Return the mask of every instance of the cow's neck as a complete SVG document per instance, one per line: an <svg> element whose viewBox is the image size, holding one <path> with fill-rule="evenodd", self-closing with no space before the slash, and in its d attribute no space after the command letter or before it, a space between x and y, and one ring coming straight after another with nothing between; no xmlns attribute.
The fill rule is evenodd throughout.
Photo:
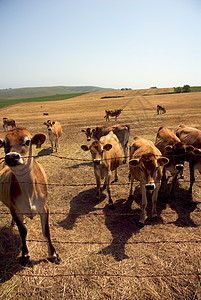
<svg viewBox="0 0 201 300"><path fill-rule="evenodd" d="M17 169L11 167L11 170L12 172L15 176L20 186L22 191L32 190L33 184L33 163L32 150L31 147L28 156L28 160L26 164L26 165L19 166L21 167Z"/></svg>

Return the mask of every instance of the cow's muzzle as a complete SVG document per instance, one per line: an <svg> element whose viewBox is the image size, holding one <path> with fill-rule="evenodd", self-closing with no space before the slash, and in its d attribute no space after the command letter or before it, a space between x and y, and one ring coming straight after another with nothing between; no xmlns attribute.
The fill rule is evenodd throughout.
<svg viewBox="0 0 201 300"><path fill-rule="evenodd" d="M8 166L12 166L21 165L23 164L23 162L22 158L20 154L15 152L11 152L7 154L6 153L5 160L5 161Z"/></svg>
<svg viewBox="0 0 201 300"><path fill-rule="evenodd" d="M153 183L151 184L146 184L145 186L146 190L151 191L155 189L155 184Z"/></svg>
<svg viewBox="0 0 201 300"><path fill-rule="evenodd" d="M97 159L98 160L93 160L94 165L96 165L96 166L101 164L101 160Z"/></svg>

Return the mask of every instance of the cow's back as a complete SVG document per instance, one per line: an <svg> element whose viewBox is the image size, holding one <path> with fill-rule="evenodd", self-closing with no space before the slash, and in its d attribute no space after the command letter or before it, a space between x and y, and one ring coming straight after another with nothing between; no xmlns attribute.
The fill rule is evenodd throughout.
<svg viewBox="0 0 201 300"><path fill-rule="evenodd" d="M136 158L140 157L145 154L152 154L156 156L159 155L160 157L161 153L151 141L138 136L135 136L130 146L130 159L132 158Z"/></svg>
<svg viewBox="0 0 201 300"><path fill-rule="evenodd" d="M62 128L60 123L56 121L54 125L52 127L53 132L59 137L62 135Z"/></svg>
<svg viewBox="0 0 201 300"><path fill-rule="evenodd" d="M165 147L168 145L173 145L178 142L180 142L180 140L176 135L173 130L169 129L165 127L160 127L157 134L155 144L156 147L160 150L163 155L165 151Z"/></svg>
<svg viewBox="0 0 201 300"><path fill-rule="evenodd" d="M123 159L123 151L122 146L117 137L111 130L110 133L108 135L100 137L100 142L103 146L107 144L111 144L112 146L112 148L108 151L104 151L103 158L104 158L104 162L108 167L108 164L111 164L111 170L113 170L117 168L119 166Z"/></svg>
<svg viewBox="0 0 201 300"><path fill-rule="evenodd" d="M180 139L183 142L188 145L192 145L194 148L198 148L201 149L201 130L192 127L188 127L184 125L180 125L178 129L176 130L176 134Z"/></svg>

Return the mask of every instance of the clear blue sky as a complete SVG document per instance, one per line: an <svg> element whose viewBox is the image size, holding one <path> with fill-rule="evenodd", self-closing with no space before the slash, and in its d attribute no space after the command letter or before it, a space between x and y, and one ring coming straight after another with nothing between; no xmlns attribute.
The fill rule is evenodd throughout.
<svg viewBox="0 0 201 300"><path fill-rule="evenodd" d="M192 86L201 85L201 0L0 0L0 88L12 88L65 85L67 86L90 85L104 87L120 88L125 87L136 89L141 88L148 88L152 86L165 87L183 86L185 84Z"/></svg>

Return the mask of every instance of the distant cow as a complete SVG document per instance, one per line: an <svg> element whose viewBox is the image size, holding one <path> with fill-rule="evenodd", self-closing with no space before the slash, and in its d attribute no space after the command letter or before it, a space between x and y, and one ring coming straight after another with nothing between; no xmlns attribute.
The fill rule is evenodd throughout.
<svg viewBox="0 0 201 300"><path fill-rule="evenodd" d="M142 210L139 222L143 225L145 221L146 217L147 198L146 191L153 191L152 200L152 217L155 218L157 217L156 205L158 196L158 194L161 183L163 168L163 166L167 164L169 160L165 157L163 157L160 151L155 146L152 142L143 138L139 137L135 137L132 142L130 146L129 157L130 157L129 166L129 178L131 179L130 196L131 198L133 195L133 185L134 179L140 182L140 186L142 195Z"/></svg>
<svg viewBox="0 0 201 300"><path fill-rule="evenodd" d="M8 131L8 126L11 126L12 128L16 126L15 121L16 120L5 118L3 118L3 127L4 131Z"/></svg>
<svg viewBox="0 0 201 300"><path fill-rule="evenodd" d="M26 242L27 230L23 222L23 215L27 216L32 219L35 215L39 214L40 215L43 234L47 241L50 261L58 263L60 259L55 250L51 242L48 221L49 211L47 203L47 179L44 171L40 164L33 158L32 149L32 145L40 145L44 143L46 138L44 134L37 134L32 137L26 128L14 128L7 133L5 139L0 141L0 147L4 147L5 155L5 162L6 166L0 171L0 200L9 208L13 218L18 227L22 242L22 253L21 264L26 266L29 262L29 254Z"/></svg>
<svg viewBox="0 0 201 300"><path fill-rule="evenodd" d="M189 194L192 195L192 188L195 181L194 172L195 169L198 169L201 174L201 130L192 127L188 127L184 125L180 125L178 129L176 130L176 134L180 139L183 142L194 147L195 148L187 157L187 161L189 162L190 176L190 183Z"/></svg>
<svg viewBox="0 0 201 300"><path fill-rule="evenodd" d="M186 144L181 141L176 135L173 130L169 129L165 127L160 127L157 134L156 138L155 145L161 152L163 156L167 157L169 159L169 163L165 166L163 180L165 177L165 173L167 169L170 172L173 177L171 190L171 194L173 193L175 184L179 173L183 171L184 167L184 163L186 158L186 154L193 150L194 149L190 146L186 146Z"/></svg>
<svg viewBox="0 0 201 300"><path fill-rule="evenodd" d="M166 113L166 109L163 107L159 105L157 105L157 113L159 116L160 113L164 113L162 114Z"/></svg>
<svg viewBox="0 0 201 300"><path fill-rule="evenodd" d="M100 199L101 194L100 189L101 183L101 179L105 178L104 189L106 186L109 199L109 203L112 208L113 202L111 196L111 192L110 188L111 182L112 171L115 170L115 178L117 181L117 169L122 161L123 153L121 145L116 135L112 131L107 135L101 137L99 141L94 141L90 146L84 145L81 146L82 150L86 151L90 150L94 167L94 173L96 178L97 188L97 194L95 198Z"/></svg>
<svg viewBox="0 0 201 300"><path fill-rule="evenodd" d="M105 110L106 115L103 117L106 118L106 121L109 121L109 117L115 117L115 121L116 121L118 116L121 114L122 110L123 109L120 109L116 110Z"/></svg>
<svg viewBox="0 0 201 300"><path fill-rule="evenodd" d="M57 149L59 146L59 139L62 134L62 128L59 122L55 121L57 122L51 122L51 120L46 121L48 122L44 122L44 125L46 125L48 130L48 134L52 149L53 152L54 147L55 145L55 149L57 153Z"/></svg>
<svg viewBox="0 0 201 300"><path fill-rule="evenodd" d="M81 131L85 133L87 137L87 141L90 141L92 137L93 138L99 140L100 140L101 137L106 135L111 131L115 132L114 133L118 138L122 146L124 153L124 158L123 163L125 163L127 158L128 152L128 144L130 133L130 129L129 125L120 124L112 126L108 126L96 127L95 129L87 128L86 130L84 129Z"/></svg>

